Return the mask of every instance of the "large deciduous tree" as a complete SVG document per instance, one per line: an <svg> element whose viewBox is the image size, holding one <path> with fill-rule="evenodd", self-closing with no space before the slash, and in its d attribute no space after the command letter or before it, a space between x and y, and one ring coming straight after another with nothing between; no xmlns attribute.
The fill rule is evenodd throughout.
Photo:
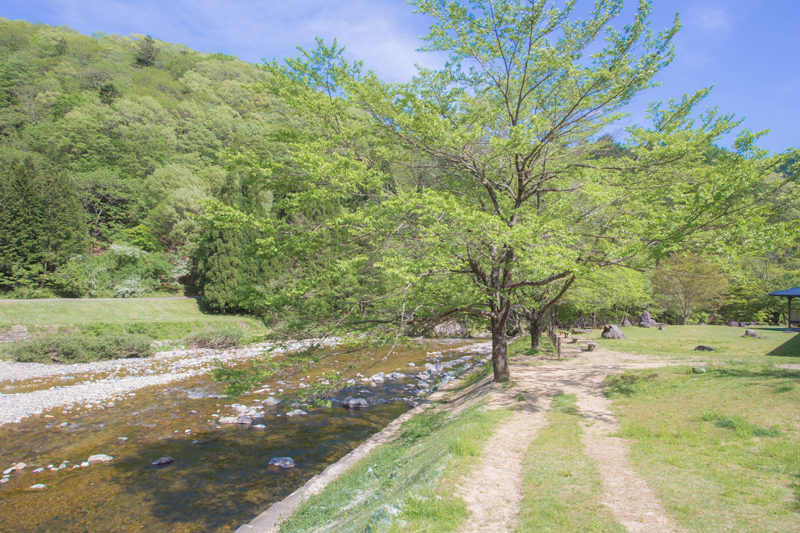
<svg viewBox="0 0 800 533"><path fill-rule="evenodd" d="M754 147L756 136L745 131L732 150L709 160L709 146L738 125L731 116L693 110L708 90L649 108L653 126L629 128L627 141L612 153L598 149L597 139L620 117L622 108L653 83L654 76L671 61L678 22L659 34L648 31L651 2L642 1L629 24L620 26L621 1L599 0L585 20L577 20L574 1L559 6L544 0L416 0L417 11L433 18L425 50L448 54L442 69L421 69L410 83L390 84L344 60L338 47L321 44L302 58L268 66L274 77L273 87L290 105L318 117L331 134L326 138L295 146L295 167L318 196L347 193L366 199L307 233L314 239L349 226L350 239L338 238L340 250L355 242L372 245L361 261L336 262L335 269L376 264L394 293L359 301L358 315L379 322L387 316L387 301L394 304L402 322L460 313L487 319L491 329L494 378L500 382L509 378L506 350L509 315L515 302L554 283L562 285L610 265L635 265L670 252L687 239L701 247L710 232L725 228L731 217L754 213L756 183L776 162ZM392 140L421 163L415 178L402 181L353 139L369 129ZM321 290L309 287L297 297L311 299ZM270 246L281 240L280 231L274 231Z"/></svg>

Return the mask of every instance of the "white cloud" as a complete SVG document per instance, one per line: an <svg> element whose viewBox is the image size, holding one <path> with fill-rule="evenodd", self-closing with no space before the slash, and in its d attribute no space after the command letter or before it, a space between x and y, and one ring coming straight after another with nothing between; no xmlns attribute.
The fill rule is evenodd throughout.
<svg viewBox="0 0 800 533"><path fill-rule="evenodd" d="M43 0L41 10L49 9L54 19L43 22L67 25L85 33L97 31L124 34L149 34L166 41L181 43L206 52L222 52L236 55L247 61L258 62L263 58L270 59L296 55L296 46L313 47L315 35L329 41L336 37L352 59L363 59L367 67L374 70L382 77L394 81L407 80L415 73L415 63L431 66L441 63L435 55L415 52L423 43L418 37L426 31L427 25L422 17L411 13L412 8L404 2L396 0L229 0L223 3L216 0L179 0L168 2L152 0Z"/></svg>
<svg viewBox="0 0 800 533"><path fill-rule="evenodd" d="M698 6L690 9L689 13L688 24L695 26L703 30L711 32L727 32L732 26L733 20L729 11L722 7L702 6Z"/></svg>

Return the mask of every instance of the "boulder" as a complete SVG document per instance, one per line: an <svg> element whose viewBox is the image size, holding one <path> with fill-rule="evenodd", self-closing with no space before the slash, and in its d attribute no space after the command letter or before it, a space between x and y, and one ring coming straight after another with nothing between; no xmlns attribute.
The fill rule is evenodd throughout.
<svg viewBox="0 0 800 533"><path fill-rule="evenodd" d="M729 321L727 325L731 327L738 327L740 326L739 322L735 321Z"/></svg>
<svg viewBox="0 0 800 533"><path fill-rule="evenodd" d="M666 327L662 324L660 325L658 325L658 330L662 331L666 329Z"/></svg>
<svg viewBox="0 0 800 533"><path fill-rule="evenodd" d="M295 467L295 462L292 458L288 457L278 457L270 459L268 464L272 466L277 466L281 468L286 469Z"/></svg>
<svg viewBox="0 0 800 533"><path fill-rule="evenodd" d="M605 326L601 335L603 338L610 339L622 339L626 338L618 325L614 324L610 324Z"/></svg>
<svg viewBox="0 0 800 533"><path fill-rule="evenodd" d="M350 409L356 409L365 408L369 407L369 403L363 398L359 398L347 397L343 402L343 407Z"/></svg>
<svg viewBox="0 0 800 533"><path fill-rule="evenodd" d="M747 337L759 339L761 338L759 334L754 330L750 329L746 329L744 334L743 337Z"/></svg>
<svg viewBox="0 0 800 533"><path fill-rule="evenodd" d="M699 345L694 348L695 351L714 351L714 348L707 345Z"/></svg>
<svg viewBox="0 0 800 533"><path fill-rule="evenodd" d="M629 319L627 317L622 321L621 326L626 327L630 326L632 325Z"/></svg>
<svg viewBox="0 0 800 533"><path fill-rule="evenodd" d="M644 310L641 315L638 326L648 328L656 326L656 321L651 317L650 313L646 310Z"/></svg>
<svg viewBox="0 0 800 533"><path fill-rule="evenodd" d="M466 338L470 337L470 329L463 324L455 320L448 320L433 327L433 334L439 337L443 337Z"/></svg>

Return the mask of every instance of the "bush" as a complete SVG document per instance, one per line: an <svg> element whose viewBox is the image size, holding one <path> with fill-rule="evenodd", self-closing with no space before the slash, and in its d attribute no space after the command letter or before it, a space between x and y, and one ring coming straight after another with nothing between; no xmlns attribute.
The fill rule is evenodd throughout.
<svg viewBox="0 0 800 533"><path fill-rule="evenodd" d="M243 330L236 326L225 326L221 327L212 327L189 336L184 339L184 343L193 348L226 348L236 346L240 344L244 336Z"/></svg>
<svg viewBox="0 0 800 533"><path fill-rule="evenodd" d="M10 358L22 362L61 363L79 363L113 359L150 356L153 352L151 345L152 339L143 335L124 334L114 335L110 334L92 337L71 333L56 333L26 340L9 343L1 348L4 358Z"/></svg>

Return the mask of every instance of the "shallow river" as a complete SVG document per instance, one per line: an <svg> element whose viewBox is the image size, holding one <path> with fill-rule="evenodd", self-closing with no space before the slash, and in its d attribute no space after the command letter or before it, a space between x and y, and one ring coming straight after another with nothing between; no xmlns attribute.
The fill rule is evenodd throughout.
<svg viewBox="0 0 800 533"><path fill-rule="evenodd" d="M263 428L240 425L218 425L219 418L234 415L233 400L220 397L223 387L206 375L174 383L138 390L135 396L100 407L50 410L17 423L0 427L0 468L4 469L22 460L28 466L10 475L10 481L0 487L0 532L26 531L230 531L284 497L408 409L421 383L412 374L425 370L425 362L446 362L479 352L478 347L468 342L428 341L422 349L397 349L386 359L386 350L333 354L322 362L269 383L269 390L243 396L235 401L246 406L258 406L263 399L313 382L321 373L339 369L358 382L337 394L333 407L318 409L292 405L264 408ZM359 374L400 371L409 377L376 384L361 381ZM371 404L367 409L347 410L340 405L345 396L363 397ZM285 469L267 465L271 457L292 456L297 467ZM111 461L72 468L96 453L114 457ZM153 467L152 462L167 455L175 459L171 464ZM308 415L288 417L283 414L297 407L308 411ZM462 369L476 363L483 353L448 370ZM30 489L38 483L46 487Z"/></svg>

